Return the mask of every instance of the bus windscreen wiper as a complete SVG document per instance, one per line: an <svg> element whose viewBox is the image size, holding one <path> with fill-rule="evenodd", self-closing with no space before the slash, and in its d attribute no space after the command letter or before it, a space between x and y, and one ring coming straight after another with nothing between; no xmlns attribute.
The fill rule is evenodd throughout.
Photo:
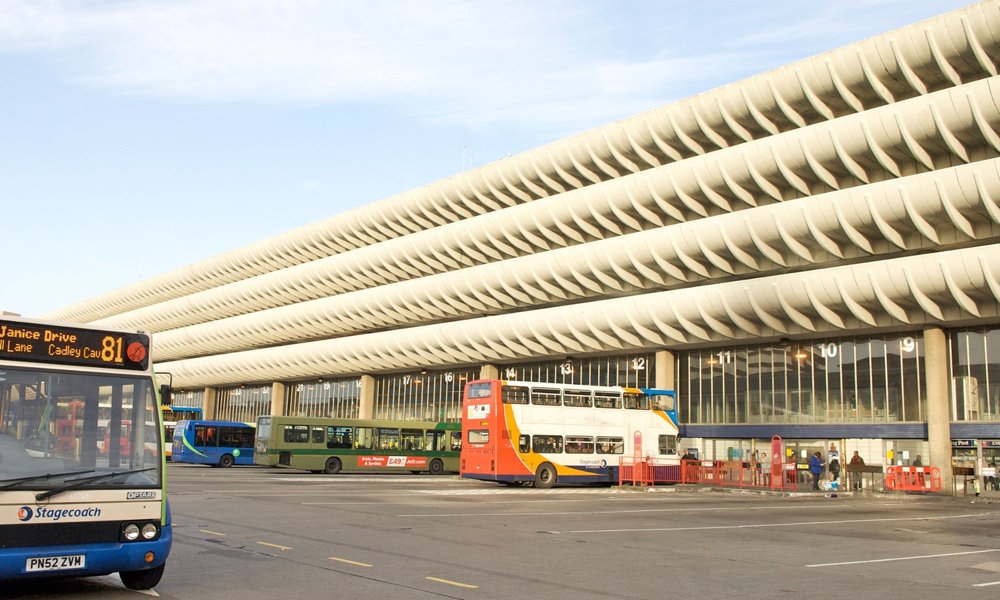
<svg viewBox="0 0 1000 600"><path fill-rule="evenodd" d="M5 491L21 484L44 479L48 479L56 477L64 477L76 475L80 475L94 472L95 469L81 471L58 473L51 473L26 477L11 479L0 480L0 491Z"/></svg>
<svg viewBox="0 0 1000 600"><path fill-rule="evenodd" d="M78 488L89 483L95 483L104 480L153 470L157 467L112 472L74 480L67 485L57 488L36 494L36 501L41 501L70 490Z"/></svg>

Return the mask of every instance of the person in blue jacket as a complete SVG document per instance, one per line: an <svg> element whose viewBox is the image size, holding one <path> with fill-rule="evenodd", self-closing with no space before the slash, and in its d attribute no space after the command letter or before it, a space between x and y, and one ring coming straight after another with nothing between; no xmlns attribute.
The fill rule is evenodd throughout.
<svg viewBox="0 0 1000 600"><path fill-rule="evenodd" d="M820 490L819 482L823 469L823 465L820 453L816 451L810 460L809 470L813 477L813 490Z"/></svg>

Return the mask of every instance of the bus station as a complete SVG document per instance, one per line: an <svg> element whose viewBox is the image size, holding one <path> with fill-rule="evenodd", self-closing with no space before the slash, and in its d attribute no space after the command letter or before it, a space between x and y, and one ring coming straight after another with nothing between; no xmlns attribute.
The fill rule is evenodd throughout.
<svg viewBox="0 0 1000 600"><path fill-rule="evenodd" d="M809 477L809 457L844 464L855 452L895 484L910 480L896 471L914 466L938 469L941 494L998 494L997 460L1000 456L1000 118L1000 3L989 0L720 87L272 237L53 311L43 318L149 330L156 336L156 370L171 374L175 405L202 409L204 418L253 423L262 415L459 423L465 384L478 379L671 390L676 393L679 455L688 451L699 460L759 464L780 437L780 464L794 464L797 482Z"/></svg>

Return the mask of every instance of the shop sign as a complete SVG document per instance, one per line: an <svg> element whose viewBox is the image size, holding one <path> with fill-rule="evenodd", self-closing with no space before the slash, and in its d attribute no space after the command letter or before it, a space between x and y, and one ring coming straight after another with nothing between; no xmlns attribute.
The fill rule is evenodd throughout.
<svg viewBox="0 0 1000 600"><path fill-rule="evenodd" d="M951 444L952 448L975 448L975 440L969 439L952 439Z"/></svg>

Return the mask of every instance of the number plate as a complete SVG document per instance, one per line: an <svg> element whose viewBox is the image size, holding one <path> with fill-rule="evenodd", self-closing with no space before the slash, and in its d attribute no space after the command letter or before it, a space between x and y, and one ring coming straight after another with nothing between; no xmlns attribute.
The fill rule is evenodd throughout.
<svg viewBox="0 0 1000 600"><path fill-rule="evenodd" d="M85 568L85 555L66 555L64 556L56 556L28 558L26 564L26 572L50 571Z"/></svg>

